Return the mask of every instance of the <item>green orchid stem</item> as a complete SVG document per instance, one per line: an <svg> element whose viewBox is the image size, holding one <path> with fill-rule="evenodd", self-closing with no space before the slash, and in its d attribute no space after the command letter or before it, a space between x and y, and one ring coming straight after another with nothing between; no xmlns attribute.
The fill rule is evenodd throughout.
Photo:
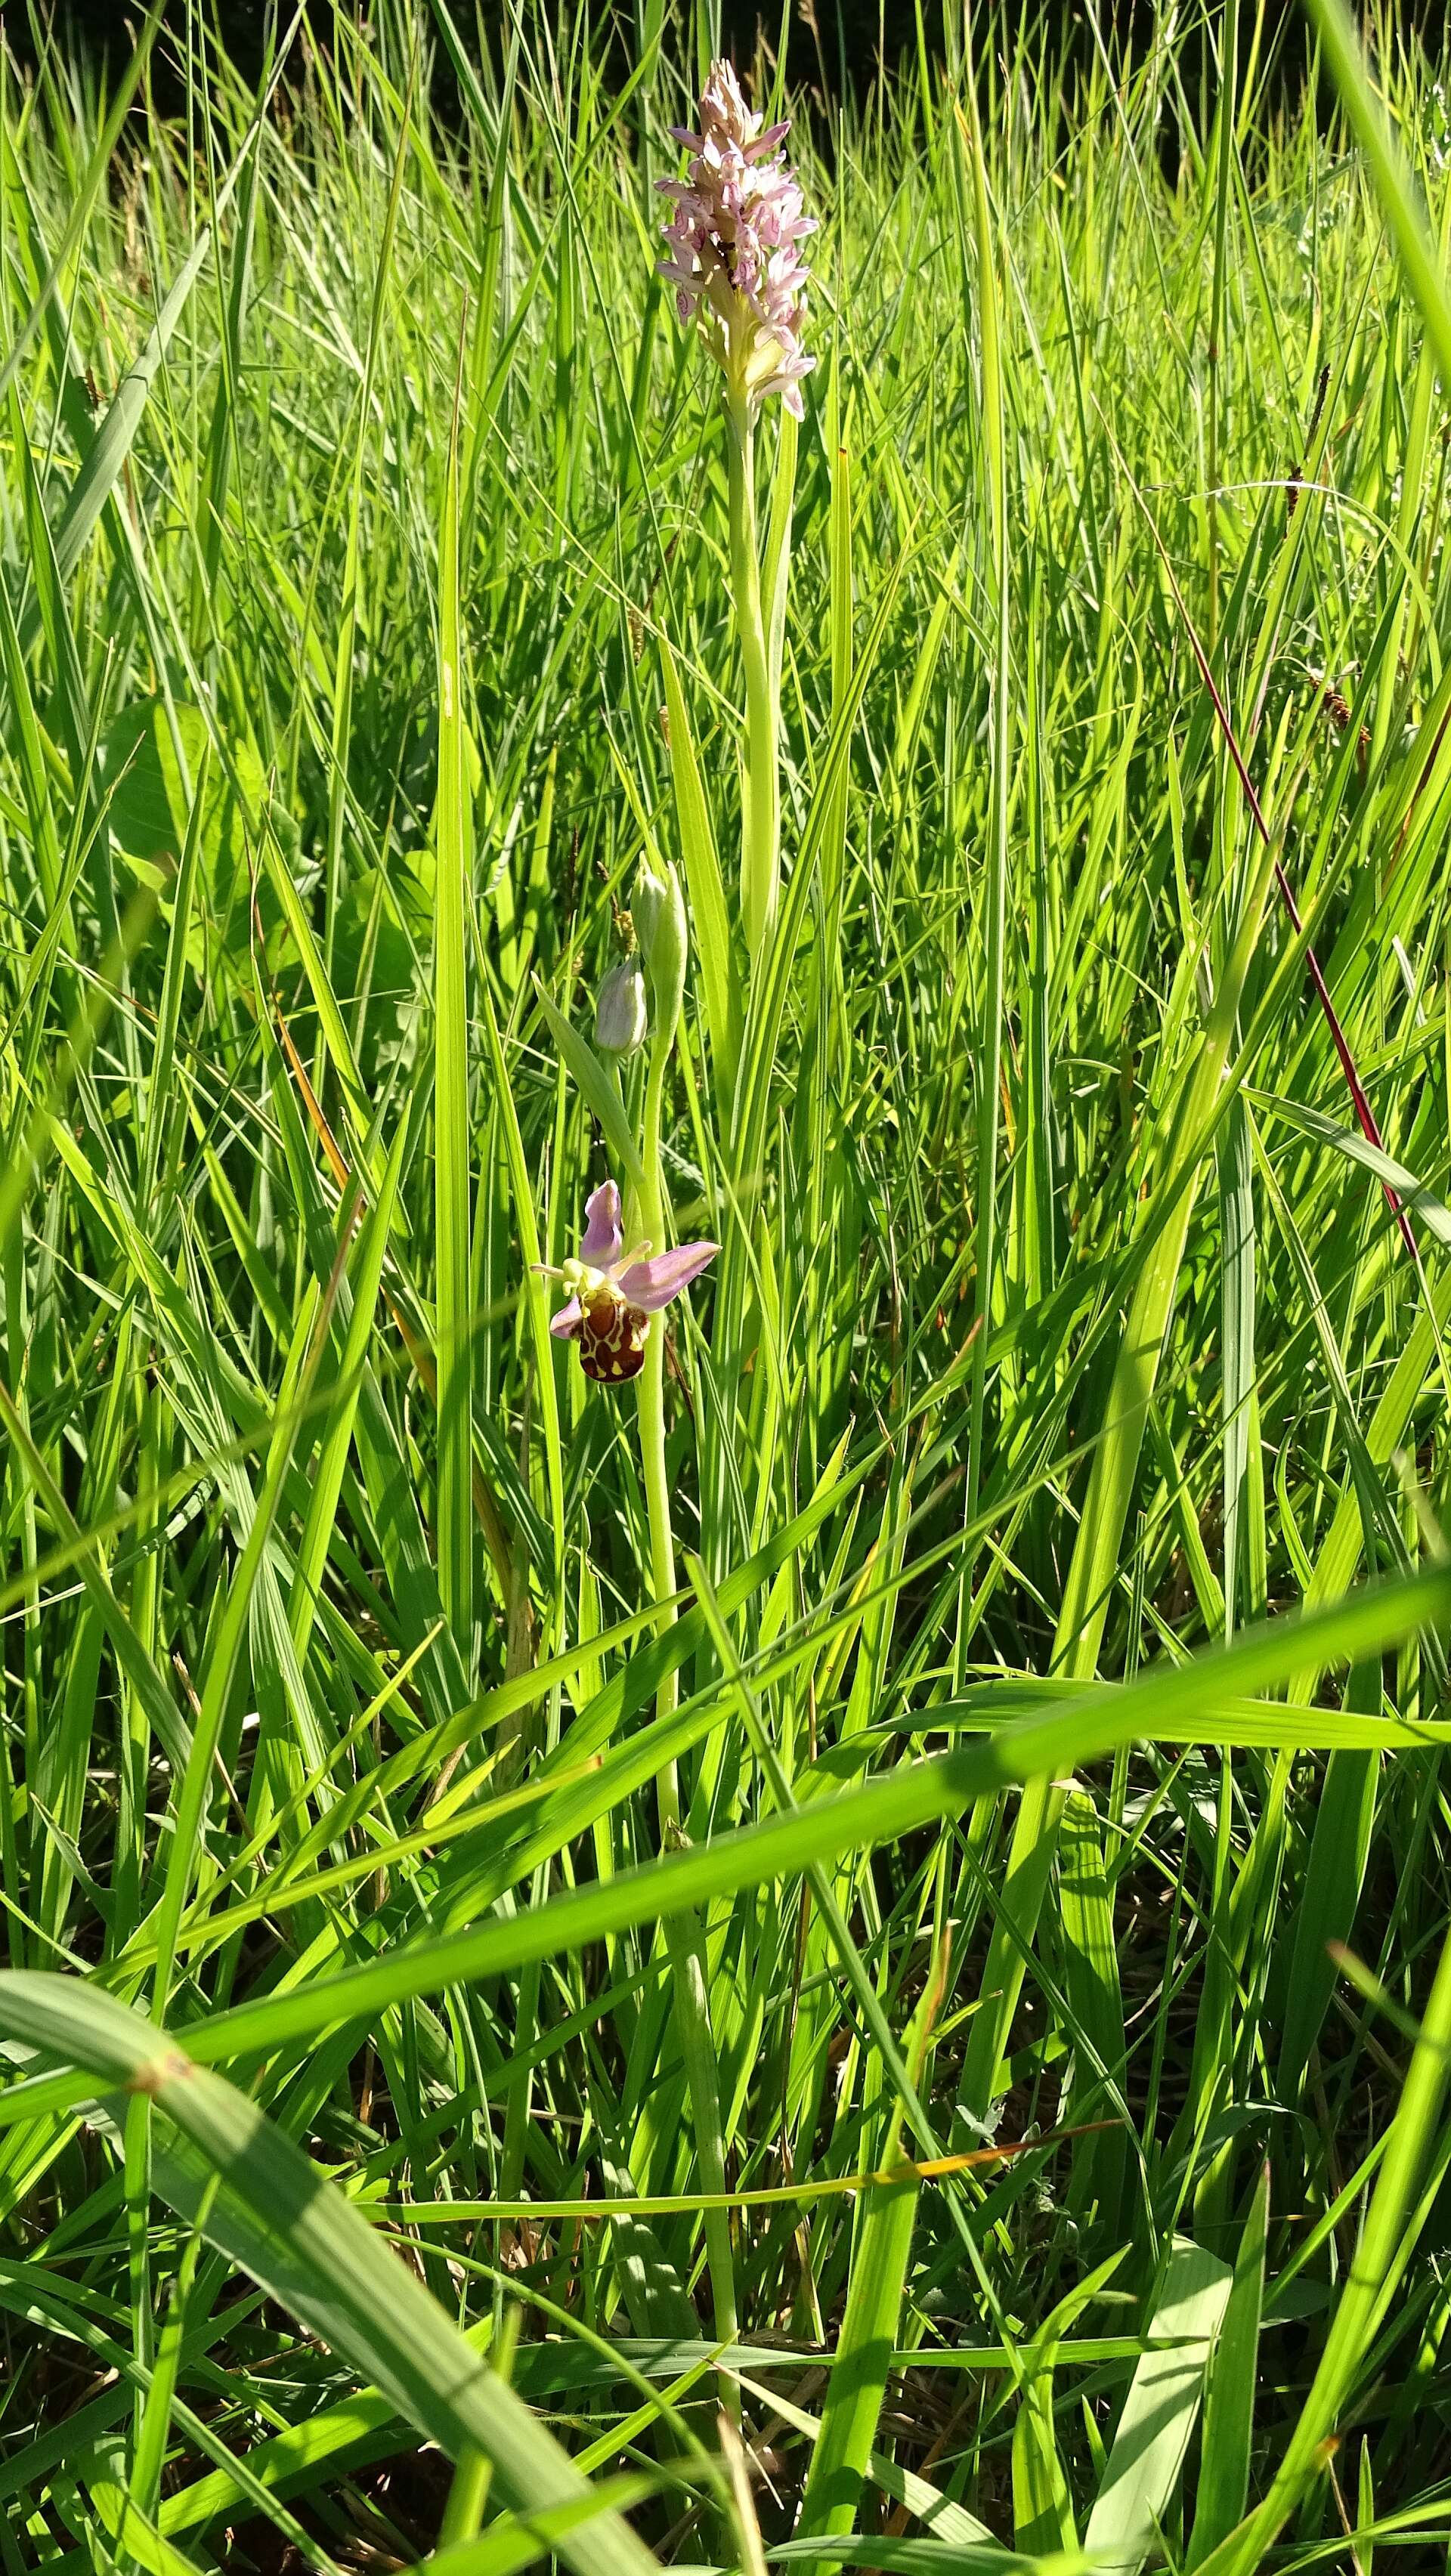
<svg viewBox="0 0 1451 2576"><path fill-rule="evenodd" d="M726 2187L717 2062L710 2025L703 1928L694 1912L667 1918L664 1927L673 1980L674 2012L685 2065L703 2196L724 2199ZM640 1438L650 1544L651 1584L662 1634L677 1620L676 1568L665 1430L665 1326L657 1317L647 1338L638 1388ZM666 1246L665 1197L660 1150L661 1105L674 1034L663 1030L654 1035L645 1099L642 1145L643 1183L638 1192L639 1232L657 1253ZM738 2327L729 2214L719 2207L705 2212L704 2225L715 2335L723 2344L737 2341ZM678 1773L673 1759L657 1775L657 1810L662 1851L677 1848L683 1841ZM662 1679L657 1696L657 1715L668 1719L678 1704L678 1675L672 1670ZM727 2382L723 2401L734 2414L740 2402L733 2383Z"/></svg>
<svg viewBox="0 0 1451 2576"><path fill-rule="evenodd" d="M664 1329L656 1322L648 1334L638 1387L643 1470L649 1523L652 1592L661 1609L662 1629L675 1621L675 1557L665 1445L664 1378ZM660 1135L663 1088L672 1042L670 1034L662 1033L653 1040L644 1104L642 1148L642 1186L638 1189L639 1236L657 1254L665 1247L665 1199L660 1151ZM679 1824L678 1779L673 1761L660 1776L662 1800L668 1795L673 1810L672 1823ZM677 1702L677 1677L672 1673L662 1682L658 1701L663 1715L672 1712Z"/></svg>
<svg viewBox="0 0 1451 2576"><path fill-rule="evenodd" d="M755 496L754 431L747 399L732 394L727 400L729 471L731 574L746 683L746 755L743 800L741 904L752 966L759 961L774 928L779 890L779 711L762 608Z"/></svg>

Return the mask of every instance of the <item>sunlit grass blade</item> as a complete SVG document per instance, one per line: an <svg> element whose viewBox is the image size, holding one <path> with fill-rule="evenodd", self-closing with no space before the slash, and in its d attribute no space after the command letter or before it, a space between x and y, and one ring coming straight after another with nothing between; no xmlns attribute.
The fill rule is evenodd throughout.
<svg viewBox="0 0 1451 2576"><path fill-rule="evenodd" d="M452 428L439 543L438 754L434 952L434 1188L437 1261L435 1358L438 1402L437 1514L441 1595L465 1671L474 1668L473 1529L472 1493L474 1348L470 1260L472 1195L470 1175L468 976L470 837L464 787L466 710L459 595L457 417Z"/></svg>

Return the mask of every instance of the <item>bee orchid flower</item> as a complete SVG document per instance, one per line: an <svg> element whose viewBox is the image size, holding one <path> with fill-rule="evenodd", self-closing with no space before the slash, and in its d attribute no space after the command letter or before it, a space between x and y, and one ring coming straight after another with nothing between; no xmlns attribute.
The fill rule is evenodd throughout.
<svg viewBox="0 0 1451 2576"><path fill-rule="evenodd" d="M586 1226L577 1257L556 1270L537 1264L541 1275L559 1279L570 1294L549 1326L554 1336L577 1341L584 1374L600 1383L621 1383L641 1370L652 1315L668 1306L700 1276L720 1248L714 1242L698 1241L652 1256L648 1242L625 1250L620 1193L614 1180L605 1180L586 1201Z"/></svg>

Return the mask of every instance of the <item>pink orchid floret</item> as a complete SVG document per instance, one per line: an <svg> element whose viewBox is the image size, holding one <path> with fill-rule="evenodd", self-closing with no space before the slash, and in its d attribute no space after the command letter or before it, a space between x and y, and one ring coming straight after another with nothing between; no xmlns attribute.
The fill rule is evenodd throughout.
<svg viewBox="0 0 1451 2576"><path fill-rule="evenodd" d="M612 1178L595 1189L586 1202L586 1226L577 1257L555 1272L539 1265L542 1275L559 1278L570 1292L567 1301L551 1319L550 1332L559 1338L578 1339L583 1323L581 1297L605 1288L613 1290L628 1306L648 1315L664 1309L700 1276L720 1248L715 1242L699 1241L651 1257L648 1243L625 1251L620 1193Z"/></svg>
<svg viewBox="0 0 1451 2576"><path fill-rule="evenodd" d="M801 347L809 277L798 246L816 226L805 214L800 185L779 147L789 127L786 121L763 130L761 117L748 107L730 61L715 62L700 104L700 133L672 129L691 157L687 179L659 181L660 190L677 201L665 237L671 255L661 263L661 274L675 287L681 320L696 317L734 392L753 412L776 391L796 418L804 416L800 382L816 363Z"/></svg>

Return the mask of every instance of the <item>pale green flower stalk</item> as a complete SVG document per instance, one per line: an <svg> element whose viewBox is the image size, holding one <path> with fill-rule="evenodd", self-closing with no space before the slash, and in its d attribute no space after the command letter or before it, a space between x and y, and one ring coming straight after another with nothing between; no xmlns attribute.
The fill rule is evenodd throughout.
<svg viewBox="0 0 1451 2576"><path fill-rule="evenodd" d="M661 1154L661 1119L664 1088L683 996L688 952L688 928L683 898L675 871L667 862L661 875L642 861L632 903L648 996L649 1048L641 1145L642 1184L638 1192L640 1232L654 1246L665 1238L665 1192ZM647 1341L639 1391L642 1461L650 1528L653 1590L668 1622L674 1616L675 1556L665 1441L664 1366L663 1335ZM674 1813L661 1819L663 1832L676 1833L679 1827L678 1791L672 1764L668 1792ZM676 1695L673 1676L666 1687L671 1708Z"/></svg>
<svg viewBox="0 0 1451 2576"><path fill-rule="evenodd" d="M731 574L746 686L746 731L742 826L741 907L751 965L758 963L773 930L779 897L780 860L778 695L770 665L761 598L754 484L754 426L749 401L728 394Z"/></svg>
<svg viewBox="0 0 1451 2576"><path fill-rule="evenodd" d="M557 1274L570 1294L550 1325L555 1336L576 1342L586 1374L606 1387L637 1378L641 1462L650 1540L650 1585L664 1635L676 1620L676 1562L666 1442L664 1333L654 1318L705 1270L719 1247L706 1240L666 1250L667 1206L661 1147L664 1094L685 989L689 935L684 901L674 868L641 864L631 909L640 947L606 975L596 1008L596 1045L617 1062L648 1046L638 1178L623 1207L616 1182L606 1180L589 1197L579 1254ZM674 2007L685 2065L703 2194L719 2203L727 2192L717 2067L711 2030L701 1926L692 1913L664 1923L674 1982ZM734 2342L738 2324L728 2216L717 2206L704 2219L716 2336ZM679 1778L673 1761L657 1777L657 1809L662 1850L676 1847L682 1836ZM657 1692L657 1714L668 1718L678 1703L678 1679L671 1671Z"/></svg>
<svg viewBox="0 0 1451 2576"><path fill-rule="evenodd" d="M678 878L668 862L659 876L642 861L632 905L648 995L649 1051L641 1144L643 1182L638 1194L641 1231L656 1246L666 1239L666 1198L661 1151L661 1117L665 1084L683 1000L688 954L688 921ZM710 2021L702 1928L694 1915L666 1918L664 1928L676 1981L676 2015L687 2075L702 2192L718 2202L726 2196L726 2182L717 2061ZM639 1388L639 1425L651 1547L652 1586L664 1633L676 1619L676 1562L666 1445L664 1335L648 1338ZM737 2339L738 2321L728 2215L718 2206L704 2219L715 2334L723 2342ZM678 1773L673 1760L662 1769L657 1782L657 1809L662 1847L678 1844L682 1833ZM672 1670L657 1693L657 1715L669 1715L678 1703L678 1675Z"/></svg>
<svg viewBox="0 0 1451 2576"><path fill-rule="evenodd" d="M688 179L660 183L676 201L663 271L675 287L682 320L694 316L723 374L730 457L731 583L746 674L746 753L742 832L741 910L752 966L765 955L774 929L779 889L779 688L763 606L755 494L754 430L762 404L778 392L795 420L802 416L801 382L815 363L802 349L806 277L798 246L810 229L798 185L778 148L786 126L769 129L746 105L730 64L717 62L701 99L700 134L678 133L691 156ZM661 1150L665 1088L683 1001L690 939L684 901L673 866L642 861L631 906L638 947L608 972L598 998L595 1028L599 1079L608 1084L643 1045L647 1049L638 1165L626 1205L612 1180L592 1192L578 1256L559 1273L569 1294L550 1330L577 1343L585 1374L606 1387L638 1378L638 1420L650 1550L649 1580L662 1636L676 1620L676 1561L666 1437L664 1332L653 1320L715 1257L712 1242L666 1250L668 1211ZM690 1913L665 1923L703 2197L715 2202L703 2219L716 2335L725 2344L736 2340L737 2320L718 2081L700 1922ZM657 1801L662 1849L679 1842L683 1831L678 1777L672 1761L659 1775ZM672 1671L657 1693L657 1714L667 1718L678 1704L678 1679Z"/></svg>
<svg viewBox="0 0 1451 2576"><path fill-rule="evenodd" d="M699 134L674 129L691 157L687 178L658 183L676 201L660 273L675 287L681 320L697 319L706 346L722 370L729 437L731 578L746 684L746 750L742 827L741 907L751 965L758 963L774 928L780 877L779 696L762 605L755 489L754 430L763 403L778 392L796 420L803 416L801 384L816 362L802 348L808 277L799 246L814 225L804 212L801 189L779 146L788 129L784 122L763 131L761 117L748 108L730 62L715 63L701 101Z"/></svg>

